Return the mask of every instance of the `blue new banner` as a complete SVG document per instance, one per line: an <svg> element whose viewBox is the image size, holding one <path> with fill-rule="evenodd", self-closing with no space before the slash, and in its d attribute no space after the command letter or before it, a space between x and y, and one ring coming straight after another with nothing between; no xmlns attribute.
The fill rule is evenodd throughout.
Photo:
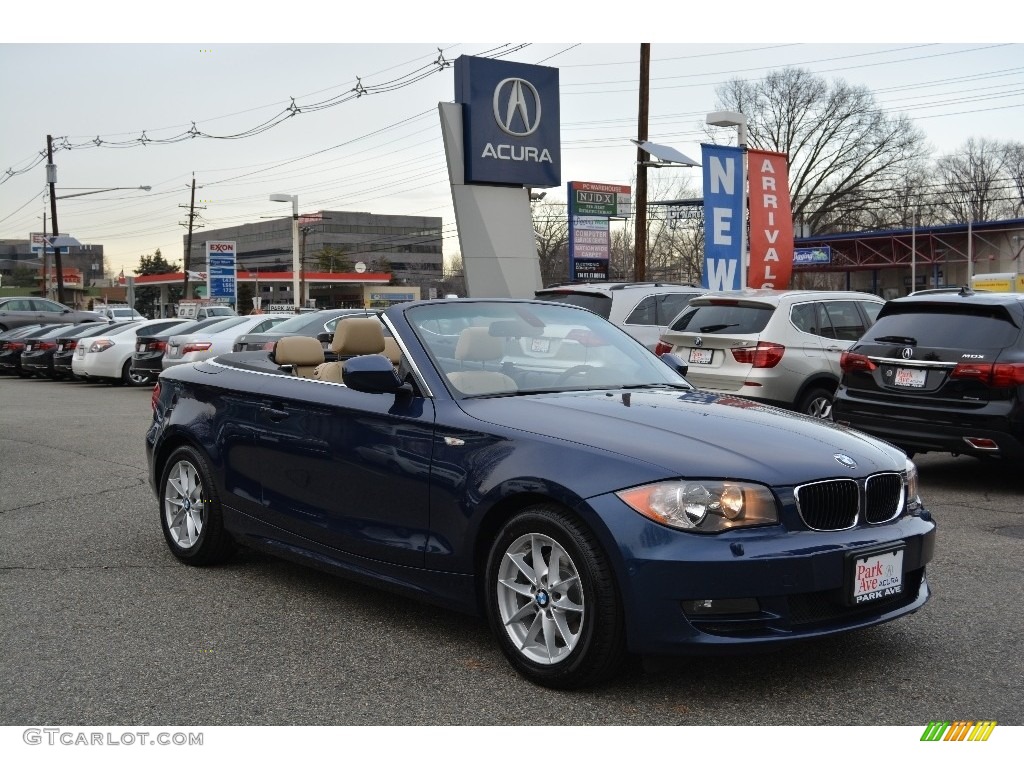
<svg viewBox="0 0 1024 768"><path fill-rule="evenodd" d="M743 153L739 147L702 144L702 163L704 198L705 232L705 259L701 282L702 286L711 290L737 290L741 289L742 229L745 223L741 221L742 199L742 171Z"/></svg>

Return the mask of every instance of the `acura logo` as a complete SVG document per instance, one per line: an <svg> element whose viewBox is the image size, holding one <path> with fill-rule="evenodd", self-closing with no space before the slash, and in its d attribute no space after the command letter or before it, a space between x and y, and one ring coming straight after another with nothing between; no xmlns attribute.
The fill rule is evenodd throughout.
<svg viewBox="0 0 1024 768"><path fill-rule="evenodd" d="M524 137L534 133L539 126L541 118L541 99L535 86L528 81L520 78L506 78L500 82L495 89L493 99L493 113L496 121L503 132L511 136Z"/></svg>
<svg viewBox="0 0 1024 768"><path fill-rule="evenodd" d="M913 348L909 347L905 347L902 351L901 355L903 359L912 359L914 352Z"/></svg>
<svg viewBox="0 0 1024 768"><path fill-rule="evenodd" d="M834 454L834 458L841 464L846 467L854 470L857 466L856 462L850 457L844 454Z"/></svg>

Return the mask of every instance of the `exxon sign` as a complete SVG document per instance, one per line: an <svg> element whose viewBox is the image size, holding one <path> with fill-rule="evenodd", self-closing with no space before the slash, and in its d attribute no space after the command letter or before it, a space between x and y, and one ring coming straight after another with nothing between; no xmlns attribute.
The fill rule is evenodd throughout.
<svg viewBox="0 0 1024 768"><path fill-rule="evenodd" d="M463 104L465 182L538 187L560 186L560 141L559 70L554 68L477 57L461 56L455 62L455 100Z"/></svg>

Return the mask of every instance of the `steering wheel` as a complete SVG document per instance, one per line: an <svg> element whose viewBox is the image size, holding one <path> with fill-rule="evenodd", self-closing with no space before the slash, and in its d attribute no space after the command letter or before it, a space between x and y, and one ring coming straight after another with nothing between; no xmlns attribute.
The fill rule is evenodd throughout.
<svg viewBox="0 0 1024 768"><path fill-rule="evenodd" d="M556 382L556 386L561 386L565 384L572 378L578 376L588 377L593 372L598 370L595 366L587 365L578 365L570 368L563 372L558 378Z"/></svg>

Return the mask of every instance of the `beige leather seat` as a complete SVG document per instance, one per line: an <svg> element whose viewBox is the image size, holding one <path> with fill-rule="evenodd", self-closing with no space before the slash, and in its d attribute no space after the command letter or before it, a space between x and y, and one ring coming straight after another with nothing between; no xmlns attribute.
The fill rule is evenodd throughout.
<svg viewBox="0 0 1024 768"><path fill-rule="evenodd" d="M392 337L385 337L384 340L385 348L384 346L383 354L391 361L392 365L397 367L401 361L401 350L396 340Z"/></svg>
<svg viewBox="0 0 1024 768"><path fill-rule="evenodd" d="M344 359L360 355L385 353L386 348L385 339L380 321L371 317L351 317L340 320L336 326L330 349L339 357L338 362L325 362L318 366L314 378L324 381L342 382L342 365Z"/></svg>
<svg viewBox="0 0 1024 768"><path fill-rule="evenodd" d="M272 355L272 359L278 366L289 366L295 375L306 378L313 378L316 367L324 362L324 352L321 344L317 339L306 336L281 337L276 343Z"/></svg>
<svg viewBox="0 0 1024 768"><path fill-rule="evenodd" d="M504 339L490 335L488 327L469 327L462 331L457 342L454 354L455 359L461 364L481 364L499 361L504 355ZM499 371L476 369L471 366L460 370L447 372L447 377L452 385L463 394L471 395L518 391L514 379Z"/></svg>

